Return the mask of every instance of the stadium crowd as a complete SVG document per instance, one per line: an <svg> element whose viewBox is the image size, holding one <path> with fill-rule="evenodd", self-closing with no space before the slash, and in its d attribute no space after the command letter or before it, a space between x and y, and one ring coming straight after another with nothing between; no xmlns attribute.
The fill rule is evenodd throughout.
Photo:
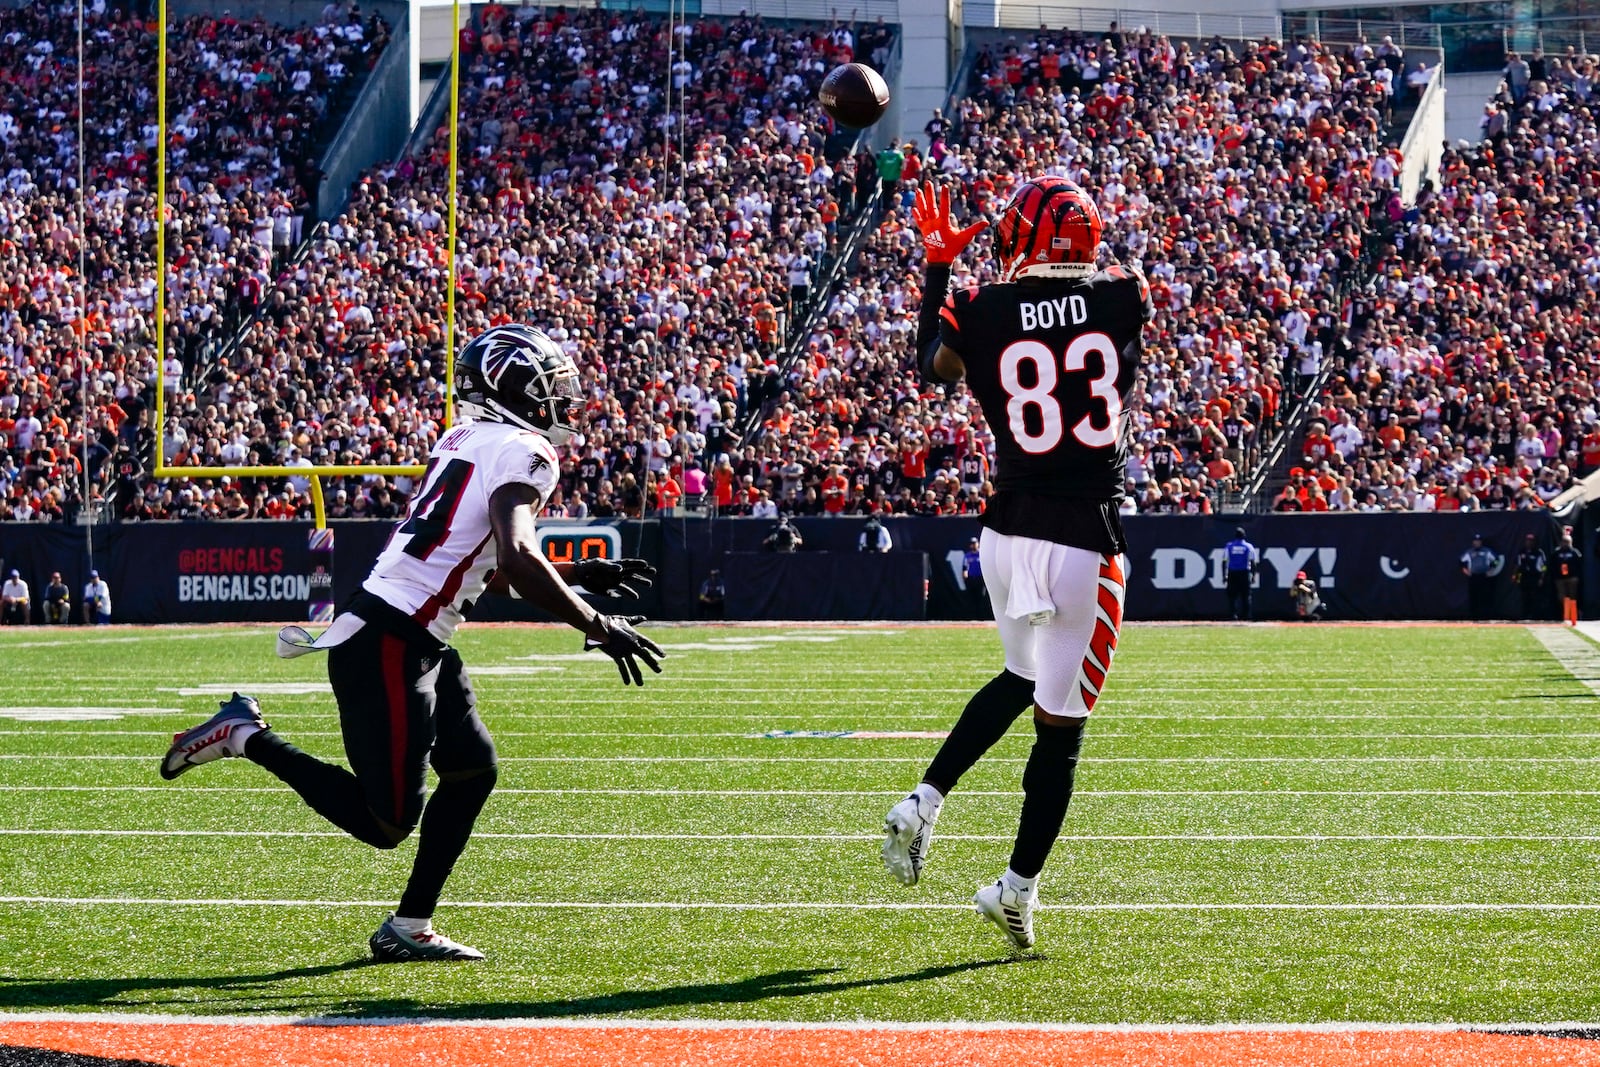
<svg viewBox="0 0 1600 1067"><path fill-rule="evenodd" d="M81 509L86 462L92 498L119 481L130 491L150 432L145 388L157 375L150 338L156 285L150 235L154 220L156 28L119 6L91 5L85 20L83 99L84 152L78 150L77 4L40 4L0 8L0 214L0 278L0 519L60 520ZM365 72L388 41L388 26L351 4L329 4L318 24L293 27L229 16L185 18L169 29L169 65L186 73L171 88L168 172L171 225L167 252L173 328L170 355L160 375L174 387L196 368L203 352L247 315L297 234L316 188L315 162Z"/></svg>
<svg viewBox="0 0 1600 1067"><path fill-rule="evenodd" d="M881 27L781 29L753 20L684 23L670 42L667 23L636 13L523 9L490 9L464 40L458 332L462 337L511 319L536 321L581 358L591 410L568 463L557 513L636 514L680 498L699 475L711 481L753 373L779 354L785 316L804 293L857 195L854 157L831 161L822 153L824 121L813 99L822 75L840 59L885 48ZM423 155L366 175L343 213L266 295L265 313L247 332L232 361L211 368L181 405L180 463L417 463L442 426L448 139L441 130ZM388 481L389 500L378 506L373 478L335 485L333 513L381 514L408 493L409 479ZM290 482L274 495L285 514L303 510L303 494ZM601 456L603 476L581 477Z"/></svg>
<svg viewBox="0 0 1600 1067"><path fill-rule="evenodd" d="M1513 68L1483 117L1484 140L1445 152L1438 190L1426 189L1409 211L1392 204L1371 300L1373 340L1335 377L1301 451L1305 461L1276 502L1280 510L1497 510L1541 508L1579 477L1600 470L1600 409L1594 395L1594 353L1600 326L1600 148L1600 133L1593 115L1595 59L1570 53L1561 57L1531 56L1525 81Z"/></svg>
<svg viewBox="0 0 1600 1067"><path fill-rule="evenodd" d="M1402 61L1397 49L1323 48L1312 42L1182 43L1143 33L1040 33L983 51L956 114L929 122L926 143L856 157L814 104L822 74L849 57L884 64L893 38L883 25L780 28L749 18L669 24L639 13L490 6L463 36L458 338L507 320L535 320L582 359L588 424L564 460L556 514L633 515L700 499L729 514L976 513L989 491L990 434L965 388L926 390L909 373L922 254L908 211L915 182L936 176L965 191L965 211L994 212L1020 175L1067 174L1100 196L1110 257L1144 265L1157 311L1135 412L1126 511L1207 512L1253 468L1287 405L1328 363L1340 368L1277 507L1313 510L1533 506L1600 462L1600 438L1583 347L1592 329L1595 256L1588 59L1538 60L1521 94L1510 85L1486 117L1486 143L1447 155L1442 190L1400 207L1397 156L1380 141ZM314 28L194 18L174 27L172 48L199 76L174 91L171 163L174 342L160 375L172 415L160 444L169 463L197 468L191 478L150 481L149 348L154 269L139 241L149 230L153 92L93 93L98 84L149 85L152 30L114 9L92 17L87 218L90 306L77 298L74 26L41 6L0 11L0 69L12 70L0 114L10 285L0 319L0 518L61 519L77 508L83 458L120 518L296 517L309 513L309 479L208 478L204 466L419 463L443 425L448 142L440 129L416 156L370 171L292 263L317 182L315 158L388 30L353 4L330 6ZM787 364L784 340L842 230L880 184L884 195L856 268ZM329 482L330 515L392 517L404 506L411 480L372 475ZM1366 230L1385 233L1357 332L1346 328ZM956 283L992 281L981 236ZM87 369L92 399L87 444L76 390ZM755 416L763 432L741 446L737 428Z"/></svg>
<svg viewBox="0 0 1600 1067"><path fill-rule="evenodd" d="M1126 511L1208 513L1218 492L1235 492L1278 422L1286 395L1309 384L1322 360L1341 358L1349 346L1344 323L1345 286L1356 279L1369 193L1394 179L1398 162L1378 141L1391 66L1305 43L1190 46L1147 34L1124 35L1114 28L1105 36L1046 32L977 57L971 92L950 120L937 113L928 125L926 152L905 145L885 216L788 379L758 460L802 465L809 476L779 485L780 504L798 487L798 511L968 513L982 510L993 451L982 415L963 386L946 392L921 388L911 368L922 244L908 216L916 181L939 179L966 193L967 210L993 215L1019 177L1062 173L1099 194L1111 256L1145 266L1157 311L1135 409ZM954 285L994 281L986 237L979 237Z"/></svg>

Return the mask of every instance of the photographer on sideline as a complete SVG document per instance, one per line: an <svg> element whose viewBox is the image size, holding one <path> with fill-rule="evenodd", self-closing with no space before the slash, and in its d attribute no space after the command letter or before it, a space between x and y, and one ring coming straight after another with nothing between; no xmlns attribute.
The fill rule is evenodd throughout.
<svg viewBox="0 0 1600 1067"><path fill-rule="evenodd" d="M892 548L892 538L880 518L874 515L865 524L858 540L858 550L862 552L875 553L888 553Z"/></svg>

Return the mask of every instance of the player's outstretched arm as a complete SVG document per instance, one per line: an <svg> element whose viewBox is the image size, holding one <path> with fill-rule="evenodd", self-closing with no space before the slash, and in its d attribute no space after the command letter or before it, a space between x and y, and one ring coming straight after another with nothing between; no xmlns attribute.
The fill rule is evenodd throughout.
<svg viewBox="0 0 1600 1067"><path fill-rule="evenodd" d="M583 602L538 548L534 520L543 501L537 489L525 483L509 483L498 488L490 498L490 518L497 548L496 581L501 579L522 598L547 611L585 635L585 648L601 650L617 663L624 684L643 684L639 661L658 674L661 670L658 660L666 655L657 645L634 629L644 616L608 616L595 611Z"/></svg>
<svg viewBox="0 0 1600 1067"><path fill-rule="evenodd" d="M929 181L919 186L913 211L913 221L923 238L925 261L923 296L916 339L919 369L925 381L951 385L964 375L964 367L958 353L940 341L939 315L946 298L953 261L974 237L988 226L988 222L981 219L964 228L957 228L951 215L949 190Z"/></svg>

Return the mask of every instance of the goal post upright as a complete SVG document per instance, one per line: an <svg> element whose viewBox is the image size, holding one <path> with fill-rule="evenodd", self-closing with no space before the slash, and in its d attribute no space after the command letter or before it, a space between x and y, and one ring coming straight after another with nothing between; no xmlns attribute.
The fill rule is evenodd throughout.
<svg viewBox="0 0 1600 1067"><path fill-rule="evenodd" d="M453 0L452 7L451 77L449 111L449 164L448 187L446 325L444 424L446 430L454 424L453 397L455 352L456 296L458 273L458 211L457 207L459 159L458 155L461 47L460 0Z"/></svg>
<svg viewBox="0 0 1600 1067"><path fill-rule="evenodd" d="M167 170L169 141L167 116L168 0L157 0L157 142L155 155L156 213L154 226L156 277L154 317L155 461L151 474L156 479L183 478L199 479L304 477L311 480L311 494L317 529L325 528L326 518L321 479L327 477L399 476L420 478L427 468L422 464L336 464L305 467L277 465L241 466L170 466L165 446L168 413L165 393L166 327L168 295L166 244L168 233ZM451 45L451 91L449 113L447 264L445 320L445 391L442 428L447 431L454 423L453 396L455 349L458 217L457 207L458 181L460 30L461 0L452 0L454 24Z"/></svg>

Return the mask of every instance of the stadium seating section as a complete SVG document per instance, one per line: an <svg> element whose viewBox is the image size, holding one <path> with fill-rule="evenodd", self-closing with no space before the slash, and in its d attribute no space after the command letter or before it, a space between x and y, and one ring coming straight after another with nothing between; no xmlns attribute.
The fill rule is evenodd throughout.
<svg viewBox="0 0 1600 1067"><path fill-rule="evenodd" d="M989 492L990 432L965 389L927 389L909 372L921 273L920 244L908 216L914 183L936 176L959 188L962 213L994 211L1020 177L1064 173L1100 196L1109 255L1144 266L1157 309L1133 418L1127 511L1195 514L1235 499L1308 389L1318 420L1294 435L1275 509L1377 510L1539 506L1600 462L1591 362L1599 265L1590 59L1542 59L1526 87L1500 97L1481 145L1447 152L1440 187L1403 206L1391 126L1399 53L1307 42L1179 42L1138 32L1024 34L980 49L965 96L893 160L856 152L814 103L821 76L845 57L883 65L893 39L888 27L699 20L676 28L643 13L488 7L463 38L457 337L512 319L538 322L578 357L588 401L586 432L569 447L554 513L612 517L702 501L725 514L976 513ZM412 156L365 172L338 216L316 223L317 162L390 34L381 18L333 4L315 27L192 17L172 25L173 65L196 75L172 81L169 192L170 346L158 369L151 342L155 29L115 8L90 18L82 228L77 195L75 24L42 4L0 10L0 216L0 520L63 521L94 505L117 520L307 516L309 479L219 478L207 466L419 463L443 426L448 142L441 128ZM329 480L330 515L394 517L413 486L407 477ZM854 266L832 293L817 283L857 220L870 229ZM957 263L957 280L991 280L986 235ZM157 446L188 478L148 478ZM170 413L159 443L151 401L159 381Z"/></svg>

